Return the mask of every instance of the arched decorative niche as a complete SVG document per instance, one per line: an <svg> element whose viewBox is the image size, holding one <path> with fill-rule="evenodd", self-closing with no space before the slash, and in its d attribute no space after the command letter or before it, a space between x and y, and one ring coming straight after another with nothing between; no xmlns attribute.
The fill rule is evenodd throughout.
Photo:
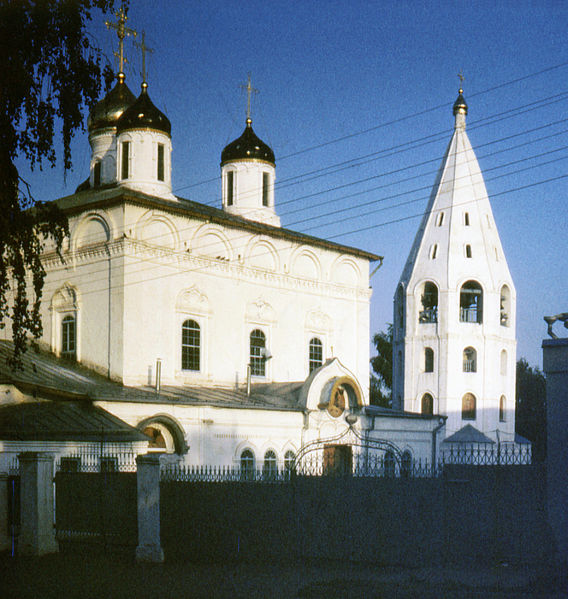
<svg viewBox="0 0 568 599"><path fill-rule="evenodd" d="M254 239L249 245L246 250L246 261L249 266L271 272L275 272L279 270L279 259L277 250L269 240L261 239Z"/></svg>
<svg viewBox="0 0 568 599"><path fill-rule="evenodd" d="M164 215L150 211L141 217L138 222L136 228L136 238L150 245L155 246L164 247L170 249L176 249L179 245L179 237L175 226L171 220Z"/></svg>
<svg viewBox="0 0 568 599"><path fill-rule="evenodd" d="M311 249L305 247L301 247L296 249L292 255L290 260L291 266L290 272L294 276L306 279L317 280L321 280L321 264L319 259Z"/></svg>
<svg viewBox="0 0 568 599"><path fill-rule="evenodd" d="M331 279L333 282L348 286L358 286L361 281L361 271L357 263L352 259L341 255L333 264L331 270Z"/></svg>
<svg viewBox="0 0 568 599"><path fill-rule="evenodd" d="M104 243L110 241L112 237L111 227L109 223L110 219L108 215L93 212L84 216L76 227L73 235L72 248L78 249L100 243Z"/></svg>
<svg viewBox="0 0 568 599"><path fill-rule="evenodd" d="M216 259L229 261L233 259L233 250L230 242L222 228L214 225L206 224L196 230L190 244L190 251L197 256L205 256Z"/></svg>

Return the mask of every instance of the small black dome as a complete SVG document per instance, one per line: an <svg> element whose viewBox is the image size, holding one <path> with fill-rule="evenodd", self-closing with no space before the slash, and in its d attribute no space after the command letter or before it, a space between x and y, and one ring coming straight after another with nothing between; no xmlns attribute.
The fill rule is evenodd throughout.
<svg viewBox="0 0 568 599"><path fill-rule="evenodd" d="M116 126L118 120L129 106L135 102L136 98L129 88L124 82L124 77L121 77L111 91L101 100L95 105L88 118L88 129L91 133L93 130Z"/></svg>
<svg viewBox="0 0 568 599"><path fill-rule="evenodd" d="M169 137L171 134L171 124L169 120L151 101L145 87L143 87L142 92L138 98L122 115L117 124L117 134L126 130L133 129L154 129L166 133Z"/></svg>
<svg viewBox="0 0 568 599"><path fill-rule="evenodd" d="M221 165L235 160L246 159L256 159L265 161L275 165L275 158L273 150L270 147L257 137L252 128L252 121L247 118L247 124L245 129L241 136L226 146L222 152L221 157Z"/></svg>
<svg viewBox="0 0 568 599"><path fill-rule="evenodd" d="M462 89L460 89L458 97L455 102L453 106L453 111L454 117L459 111L467 115L468 107L464 98Z"/></svg>

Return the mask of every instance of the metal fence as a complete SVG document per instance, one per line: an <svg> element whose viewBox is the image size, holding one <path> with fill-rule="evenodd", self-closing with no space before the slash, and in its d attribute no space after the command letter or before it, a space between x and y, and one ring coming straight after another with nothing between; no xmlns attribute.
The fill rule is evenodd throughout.
<svg viewBox="0 0 568 599"><path fill-rule="evenodd" d="M56 461L56 471L72 473L75 472L89 473L104 472L135 472L137 468L136 463L136 454L131 452L101 453L95 451L91 452L81 452L69 454L61 457Z"/></svg>
<svg viewBox="0 0 568 599"><path fill-rule="evenodd" d="M528 444L507 443L485 444L480 443L468 446L452 445L443 448L441 454L442 464L483 466L506 465L530 465L532 462L532 446Z"/></svg>

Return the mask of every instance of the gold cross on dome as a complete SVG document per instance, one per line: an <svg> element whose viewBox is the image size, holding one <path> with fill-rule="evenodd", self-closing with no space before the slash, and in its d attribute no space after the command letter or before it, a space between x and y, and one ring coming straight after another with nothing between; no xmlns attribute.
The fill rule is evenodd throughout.
<svg viewBox="0 0 568 599"><path fill-rule="evenodd" d="M116 23L105 21L105 24L108 29L114 29L116 30L119 43L119 52L113 54L119 58L119 73L123 73L124 63L127 62L124 53L124 39L128 36L136 37L137 33L136 31L126 26L127 17L122 6L115 14L117 21Z"/></svg>
<svg viewBox="0 0 568 599"><path fill-rule="evenodd" d="M259 93L259 90L252 87L251 82L251 75L249 71L248 76L248 81L246 85L242 84L240 86L241 89L245 89L247 92L247 121L251 119L251 95Z"/></svg>
<svg viewBox="0 0 568 599"><path fill-rule="evenodd" d="M142 31L141 38L142 36L142 40L140 43L134 42L136 47L140 48L142 55L142 77L143 83L146 83L146 78L147 74L146 69L146 53L153 53L154 49L147 46L145 42L145 31Z"/></svg>
<svg viewBox="0 0 568 599"><path fill-rule="evenodd" d="M460 80L460 88L463 87L463 82L465 79L465 75L464 77L463 72L461 69L460 72L459 71L458 76Z"/></svg>

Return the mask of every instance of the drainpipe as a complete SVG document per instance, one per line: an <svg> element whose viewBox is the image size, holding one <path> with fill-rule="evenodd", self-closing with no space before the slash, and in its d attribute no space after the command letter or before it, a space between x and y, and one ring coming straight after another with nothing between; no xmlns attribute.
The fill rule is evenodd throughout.
<svg viewBox="0 0 568 599"><path fill-rule="evenodd" d="M249 397L251 392L251 366L250 362L247 366L247 378L246 387L247 397Z"/></svg>
<svg viewBox="0 0 568 599"><path fill-rule="evenodd" d="M156 393L160 394L161 384L161 368L162 362L160 358L159 357L156 361Z"/></svg>

